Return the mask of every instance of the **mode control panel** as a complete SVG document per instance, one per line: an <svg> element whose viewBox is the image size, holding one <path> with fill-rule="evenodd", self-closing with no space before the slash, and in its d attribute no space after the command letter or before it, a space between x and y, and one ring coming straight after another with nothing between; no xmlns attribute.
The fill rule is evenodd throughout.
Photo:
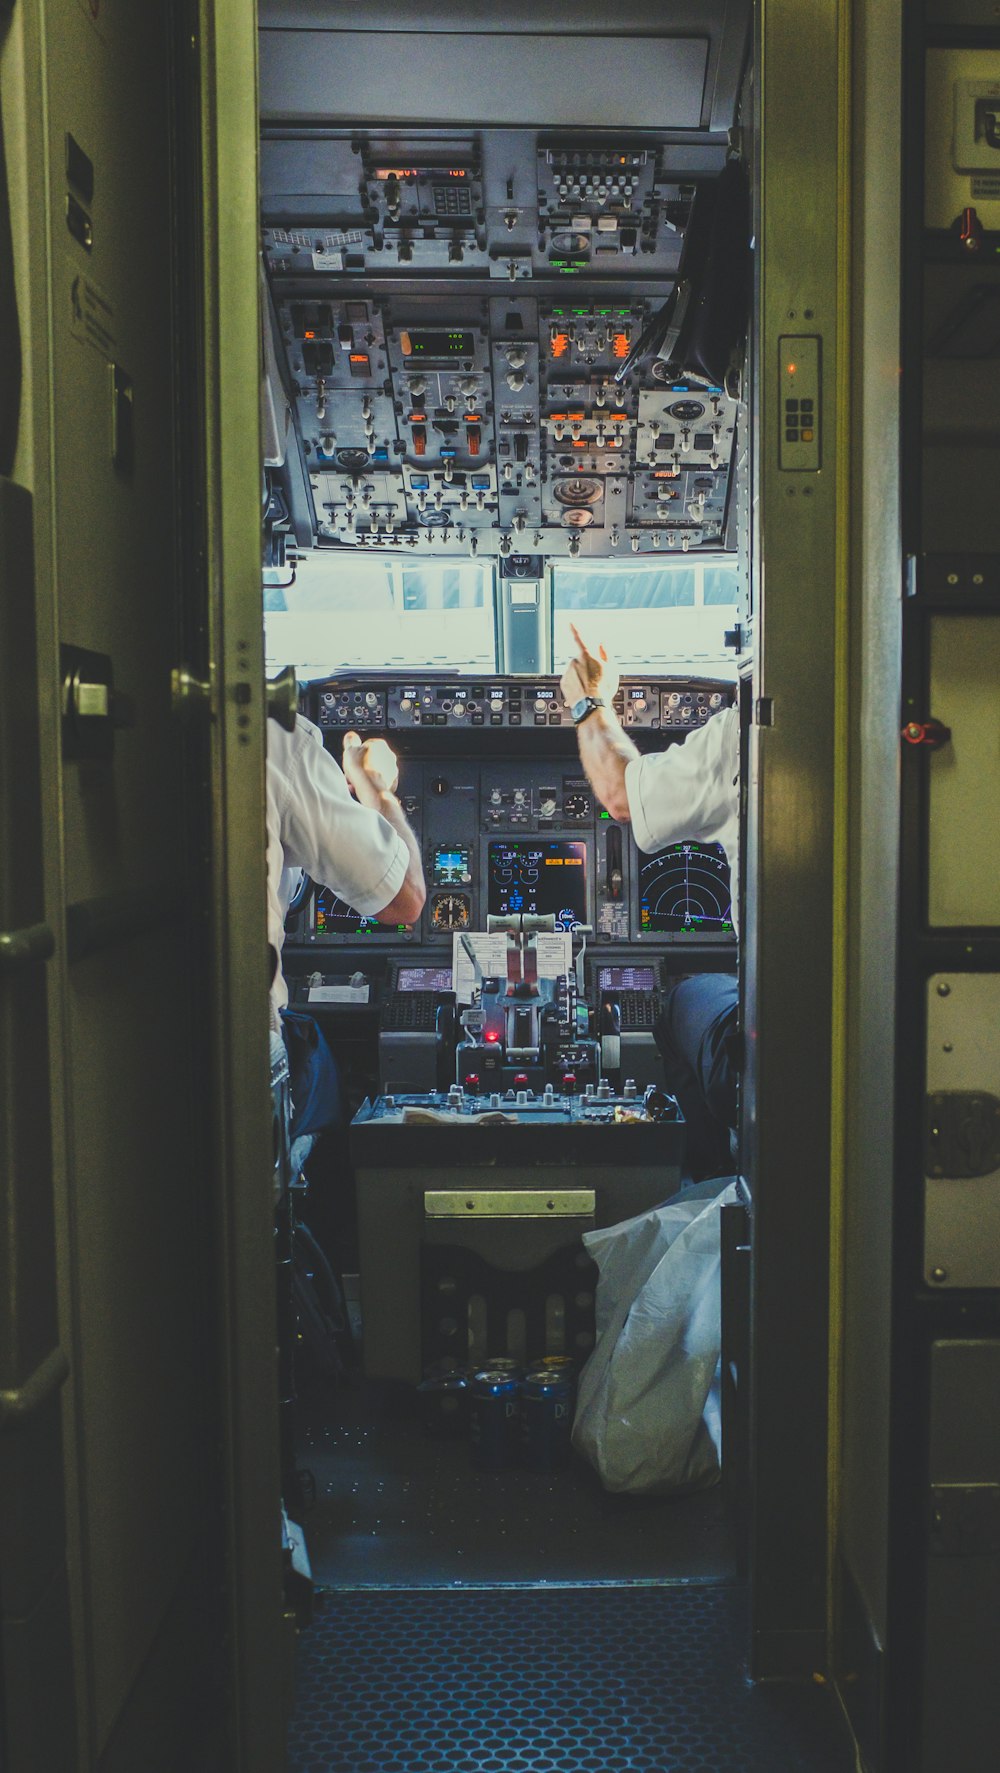
<svg viewBox="0 0 1000 1773"><path fill-rule="evenodd" d="M563 702L557 677L456 680L415 674L411 679L338 678L309 686L307 712L321 727L335 730L379 728L390 732L433 728L492 729L572 729L571 715ZM623 727L651 731L685 731L705 722L733 700L733 685L717 679L641 679L630 677L621 681L612 703Z"/></svg>

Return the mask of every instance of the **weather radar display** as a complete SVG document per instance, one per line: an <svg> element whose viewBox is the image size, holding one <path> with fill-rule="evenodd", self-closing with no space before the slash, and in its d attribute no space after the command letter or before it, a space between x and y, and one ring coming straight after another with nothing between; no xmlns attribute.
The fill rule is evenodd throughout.
<svg viewBox="0 0 1000 1773"><path fill-rule="evenodd" d="M639 881L640 896L639 921L641 931L650 934L734 936L729 864L722 844L703 845L686 840L667 847L653 855L641 855Z"/></svg>

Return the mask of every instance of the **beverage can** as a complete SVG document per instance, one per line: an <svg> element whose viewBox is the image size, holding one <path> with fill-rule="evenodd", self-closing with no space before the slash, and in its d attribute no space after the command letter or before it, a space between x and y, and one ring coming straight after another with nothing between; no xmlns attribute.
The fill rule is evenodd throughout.
<svg viewBox="0 0 1000 1773"><path fill-rule="evenodd" d="M509 1372L486 1367L475 1374L469 1390L469 1420L473 1462L482 1469L495 1470L508 1468L517 1461L520 1425L518 1379Z"/></svg>
<svg viewBox="0 0 1000 1773"><path fill-rule="evenodd" d="M573 1379L558 1368L540 1366L526 1373L520 1387L522 1456L526 1465L534 1470L551 1470L566 1465L570 1455L574 1392Z"/></svg>

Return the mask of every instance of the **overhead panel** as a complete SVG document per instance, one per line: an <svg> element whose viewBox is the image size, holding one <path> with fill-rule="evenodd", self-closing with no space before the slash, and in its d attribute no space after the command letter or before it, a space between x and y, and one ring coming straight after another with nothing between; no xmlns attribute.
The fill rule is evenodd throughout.
<svg viewBox="0 0 1000 1773"><path fill-rule="evenodd" d="M737 367L729 384L721 371L739 351L719 352L719 374L691 373L664 348L678 279L694 303L701 295L685 244L725 162L725 147L703 143L695 175L678 166L675 145L642 131L416 130L289 131L267 133L262 145L263 245L275 316L275 351L294 418L311 529L320 545L410 548L446 555L628 557L726 546L732 464L739 420Z"/></svg>

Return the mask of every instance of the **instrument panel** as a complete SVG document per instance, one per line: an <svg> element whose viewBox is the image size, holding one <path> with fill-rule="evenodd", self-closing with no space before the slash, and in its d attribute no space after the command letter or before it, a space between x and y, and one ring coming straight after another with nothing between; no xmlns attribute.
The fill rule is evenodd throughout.
<svg viewBox="0 0 1000 1773"><path fill-rule="evenodd" d="M320 130L301 136L272 125L262 137L263 261L269 285L273 357L296 440L280 459L299 545L411 550L444 555L607 557L729 546L731 483L742 417L738 371L690 374L661 352L678 284L702 273L684 258L700 188L713 186L726 158L718 144L693 150L652 132L567 134L519 129Z"/></svg>
<svg viewBox="0 0 1000 1773"><path fill-rule="evenodd" d="M629 829L609 817L596 800L579 763L575 730L561 703L556 679L431 680L365 677L332 679L309 686L307 711L324 731L324 742L339 757L341 733L351 727L388 736L400 755L399 797L421 845L428 892L419 925L387 927L360 916L327 888L319 888L288 934L288 951L345 948L409 949L414 964L423 956L431 967L447 964L455 931L484 930L489 916L551 914L560 928L589 927L588 943L661 948L734 944L728 861L720 846L678 842L647 858L637 850ZM620 686L615 705L642 750L676 740L732 703L735 686L718 680L628 678Z"/></svg>
<svg viewBox="0 0 1000 1773"><path fill-rule="evenodd" d="M407 732L432 728L505 729L557 727L572 730L572 720L561 699L558 677L462 680L420 675L386 684L367 678L344 678L311 687L310 697L311 717L323 729ZM732 700L732 686L715 680L671 679L667 682L629 677L621 681L612 702L619 719L627 729L683 733L703 723Z"/></svg>

